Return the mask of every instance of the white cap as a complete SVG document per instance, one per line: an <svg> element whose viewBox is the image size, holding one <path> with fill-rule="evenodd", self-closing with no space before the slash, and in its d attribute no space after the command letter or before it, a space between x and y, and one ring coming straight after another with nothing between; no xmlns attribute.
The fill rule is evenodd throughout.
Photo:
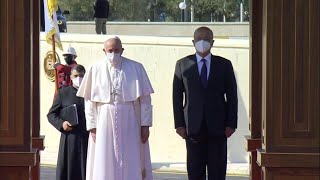
<svg viewBox="0 0 320 180"><path fill-rule="evenodd" d="M64 51L62 55L65 55L70 54L76 56L77 56L75 49L72 47L70 45L68 49Z"/></svg>

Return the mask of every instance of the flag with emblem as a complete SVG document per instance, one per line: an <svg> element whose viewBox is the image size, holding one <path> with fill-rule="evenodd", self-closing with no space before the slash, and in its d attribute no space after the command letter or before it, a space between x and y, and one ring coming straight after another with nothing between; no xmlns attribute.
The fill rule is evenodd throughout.
<svg viewBox="0 0 320 180"><path fill-rule="evenodd" d="M58 47L59 49L63 50L62 44L60 38L56 12L58 8L57 0L43 0L44 8L45 29L46 36L46 40L50 45L54 45ZM54 44L52 43L55 42Z"/></svg>

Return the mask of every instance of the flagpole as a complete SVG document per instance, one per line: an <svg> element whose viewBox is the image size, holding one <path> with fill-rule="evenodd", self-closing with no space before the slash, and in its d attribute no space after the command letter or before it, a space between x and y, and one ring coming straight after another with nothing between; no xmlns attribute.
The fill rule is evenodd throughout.
<svg viewBox="0 0 320 180"><path fill-rule="evenodd" d="M56 10L58 9L57 2L59 0L43 0L44 11L45 25L46 36L46 40L48 44L51 44L53 53L52 59L52 63L55 64L57 63L56 52L56 46L58 46L62 51L62 46L59 35L59 31L57 23ZM55 90L54 97L57 95L59 86L58 77L59 75L55 67L54 70Z"/></svg>
<svg viewBox="0 0 320 180"><path fill-rule="evenodd" d="M55 37L53 33L52 38L52 43L53 59L53 64L56 64L56 57L55 42ZM55 94L56 94L58 90L58 86L57 71L55 67L54 70L56 72L54 72L55 88Z"/></svg>

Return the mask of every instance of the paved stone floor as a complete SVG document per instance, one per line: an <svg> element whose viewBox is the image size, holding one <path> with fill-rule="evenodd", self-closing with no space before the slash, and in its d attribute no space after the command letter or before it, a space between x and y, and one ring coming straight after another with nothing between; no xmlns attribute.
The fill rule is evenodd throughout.
<svg viewBox="0 0 320 180"><path fill-rule="evenodd" d="M188 180L187 175L184 173L170 172L154 171L154 180ZM43 167L42 165L41 170L41 180L55 180L55 168L53 167ZM227 180L249 180L249 177L245 176L229 176L228 175Z"/></svg>

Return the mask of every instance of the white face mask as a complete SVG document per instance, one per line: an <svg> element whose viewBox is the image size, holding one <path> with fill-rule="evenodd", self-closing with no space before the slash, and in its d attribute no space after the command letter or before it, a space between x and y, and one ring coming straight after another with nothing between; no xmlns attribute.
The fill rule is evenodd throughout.
<svg viewBox="0 0 320 180"><path fill-rule="evenodd" d="M78 76L79 77L77 77L73 79L72 78L73 88L74 86L77 90L79 88L83 78Z"/></svg>
<svg viewBox="0 0 320 180"><path fill-rule="evenodd" d="M118 64L121 59L121 54L120 53L116 53L112 52L113 53L106 53L106 57L109 62L114 65Z"/></svg>
<svg viewBox="0 0 320 180"><path fill-rule="evenodd" d="M211 45L208 41L203 40L199 40L201 41L197 41L195 44L195 50L196 48L197 52L202 53L207 52L209 49L210 51Z"/></svg>

